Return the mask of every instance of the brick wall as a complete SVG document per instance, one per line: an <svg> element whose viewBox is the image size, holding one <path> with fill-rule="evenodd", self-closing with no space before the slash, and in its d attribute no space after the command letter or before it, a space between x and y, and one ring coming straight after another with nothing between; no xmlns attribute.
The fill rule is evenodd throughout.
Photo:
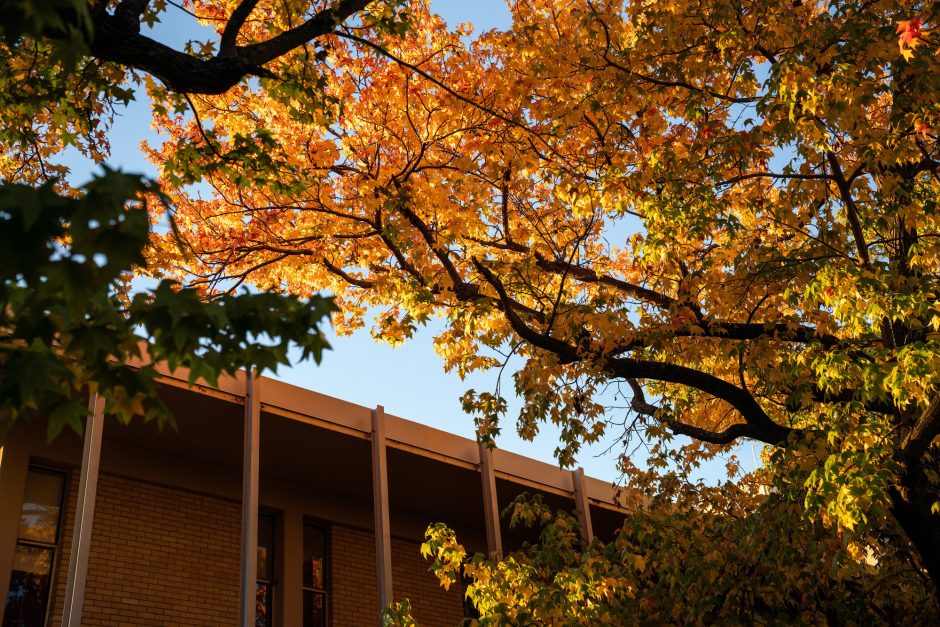
<svg viewBox="0 0 940 627"><path fill-rule="evenodd" d="M240 507L237 503L101 474L99 482L83 616L83 626L164 625L236 625L238 617ZM60 623L77 494L73 472L60 562L53 624Z"/></svg>
<svg viewBox="0 0 940 627"><path fill-rule="evenodd" d="M238 614L240 510L239 503L103 474L99 482L82 625L90 627L117 627L145 625L237 625ZM378 597L376 588L374 535L370 532L334 524L330 528L330 582L332 623L338 627L371 627L378 622ZM441 588L419 552L420 543L396 539L392 541L394 598L409 598L418 624L431 627L456 625L463 616L462 592L456 584L447 592ZM70 473L67 503L62 530L52 609L52 625L60 625L76 509L78 472Z"/></svg>
<svg viewBox="0 0 940 627"><path fill-rule="evenodd" d="M463 605L463 590L458 583L453 584L448 591L444 590L435 576L427 571L430 564L420 553L420 543L392 538L392 555L394 599L407 598L411 601L412 612L417 624L425 626L453 626L460 622L464 614Z"/></svg>
<svg viewBox="0 0 940 627"><path fill-rule="evenodd" d="M376 582L374 535L370 532L334 525L330 528L331 588L332 596L331 601L332 623L337 626L369 626L377 624L378 610L378 598Z"/></svg>
<svg viewBox="0 0 940 627"><path fill-rule="evenodd" d="M376 624L378 613L378 598L375 577L375 551L374 536L371 532L335 525L331 528L332 586L332 612L333 624L339 626L370 626ZM393 594L395 599L409 598L414 617L420 626L440 627L457 625L463 616L463 592L458 585L453 585L448 592L440 587L437 579L428 572L429 565L419 553L420 543L392 538Z"/></svg>

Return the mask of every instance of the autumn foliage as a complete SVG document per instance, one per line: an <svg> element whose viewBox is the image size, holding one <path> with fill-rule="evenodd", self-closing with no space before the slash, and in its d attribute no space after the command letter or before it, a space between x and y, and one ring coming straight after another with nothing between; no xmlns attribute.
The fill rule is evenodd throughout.
<svg viewBox="0 0 940 627"><path fill-rule="evenodd" d="M333 321L342 332L370 324L377 339L400 343L434 316L448 321L435 346L447 369L458 374L499 367L508 354L525 361L513 380L523 404L515 426L529 438L547 421L561 426L558 462L571 465L581 445L622 427L625 444L645 443L651 455L643 467L623 456L624 478L644 495L620 539L587 547L560 540L568 522L536 508L534 518L550 530L545 543L508 561L437 568L444 578L469 575L479 611L515 622L523 611L539 621L683 621L683 608L703 622L889 620L900 611L929 620L940 578L940 237L938 4L923 2L811 2L518 0L511 2L512 28L473 35L468 25L450 29L422 3L376 3L334 31L287 51L220 95L211 89L182 94L145 74L164 144L145 147L160 169L177 230L154 243L150 257L161 270L215 295L246 283L305 297L328 290L342 309ZM291 31L304 10L289 4L246 0L184 3L238 50ZM690 479L696 465L746 441L765 445L762 469L709 489ZM462 401L486 440L500 432L506 402L490 392L469 391ZM456 543L437 527L428 552ZM608 407L611 385L627 400L627 410ZM608 614L577 614L589 598ZM580 595L551 577L567 571Z"/></svg>

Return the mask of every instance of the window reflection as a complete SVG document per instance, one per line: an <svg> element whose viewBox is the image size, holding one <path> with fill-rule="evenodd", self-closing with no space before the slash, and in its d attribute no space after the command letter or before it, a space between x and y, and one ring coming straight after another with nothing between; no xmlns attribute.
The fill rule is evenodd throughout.
<svg viewBox="0 0 940 627"><path fill-rule="evenodd" d="M303 584L305 588L311 588L321 590L325 589L324 580L325 534L323 528L307 525L304 530L304 557L303 561L304 577Z"/></svg>
<svg viewBox="0 0 940 627"><path fill-rule="evenodd" d="M258 519L256 603L256 627L269 627L273 624L272 615L275 562L275 517L270 514L259 514Z"/></svg>
<svg viewBox="0 0 940 627"><path fill-rule="evenodd" d="M268 627L273 624L271 611L272 599L272 587L270 583L265 583L258 581L256 588L256 614L255 627Z"/></svg>
<svg viewBox="0 0 940 627"><path fill-rule="evenodd" d="M23 545L18 545L15 552L10 587L7 597L7 603L4 615L4 627L27 627L44 624L46 607L50 589L53 550Z"/></svg>
<svg viewBox="0 0 940 627"><path fill-rule="evenodd" d="M304 604L304 627L325 627L326 621L325 595L304 589L304 596L303 600Z"/></svg>
<svg viewBox="0 0 940 627"><path fill-rule="evenodd" d="M258 519L257 573L257 579L267 581L273 581L274 577L274 559L275 521L274 516L266 514L259 514Z"/></svg>
<svg viewBox="0 0 940 627"><path fill-rule="evenodd" d="M303 555L303 605L304 627L318 627L326 625L327 615L326 565L327 553L327 538L325 529L315 525L309 524L304 526Z"/></svg>
<svg viewBox="0 0 940 627"><path fill-rule="evenodd" d="M65 474L36 468L30 468L27 478L9 587L4 614L3 627L31 627L45 624L61 513L65 482Z"/></svg>
<svg viewBox="0 0 940 627"><path fill-rule="evenodd" d="M20 540L51 544L55 545L59 518L64 481L64 476L58 473L51 473L43 471L31 470L28 475L20 519L18 534Z"/></svg>

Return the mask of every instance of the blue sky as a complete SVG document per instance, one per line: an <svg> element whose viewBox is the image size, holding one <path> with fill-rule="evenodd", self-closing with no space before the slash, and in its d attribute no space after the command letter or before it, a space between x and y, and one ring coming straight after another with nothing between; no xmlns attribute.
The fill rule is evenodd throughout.
<svg viewBox="0 0 940 627"><path fill-rule="evenodd" d="M495 391L496 374L478 375L463 381L457 376L444 373L441 360L433 351L433 337L443 324L437 320L428 327L419 330L411 341L397 348L373 341L367 329L348 337L329 336L334 349L326 353L322 364L300 363L276 373L277 379L366 406L383 405L387 412L470 438L474 437L473 419L461 410L459 398L466 390ZM139 100L119 111L111 132L111 166L155 176L157 172L139 151L140 140L146 139L156 144L159 140L150 128L149 107L142 93ZM510 411L497 443L499 447L549 462L553 462L553 452L558 443L558 430L550 425L545 426L534 442L526 442L515 434L514 412L519 406L512 394L512 367L519 368L521 363L511 363L503 374L502 393L510 402ZM443 16L450 25L469 21L480 31L507 26L511 17L504 0L432 0L432 9ZM206 39L214 35L171 5L152 35L167 44L179 47L189 39ZM612 454L602 454L609 442L582 449L578 461L588 474L606 480L616 480L616 445ZM85 181L96 166L71 152L64 160L72 169L72 179L77 182ZM614 418L623 418L621 410ZM746 466L752 460L741 459Z"/></svg>

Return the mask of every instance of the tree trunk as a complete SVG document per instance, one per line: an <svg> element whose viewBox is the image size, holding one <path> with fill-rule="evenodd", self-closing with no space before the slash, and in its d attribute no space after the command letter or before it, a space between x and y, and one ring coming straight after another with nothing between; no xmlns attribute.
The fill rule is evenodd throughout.
<svg viewBox="0 0 940 627"><path fill-rule="evenodd" d="M898 488L891 488L890 495L892 504L891 511L897 521L916 550L921 564L926 571L933 584L935 599L940 612L940 516L931 512L931 506L937 499L937 494L927 488L927 479L922 476L916 479L909 475Z"/></svg>

